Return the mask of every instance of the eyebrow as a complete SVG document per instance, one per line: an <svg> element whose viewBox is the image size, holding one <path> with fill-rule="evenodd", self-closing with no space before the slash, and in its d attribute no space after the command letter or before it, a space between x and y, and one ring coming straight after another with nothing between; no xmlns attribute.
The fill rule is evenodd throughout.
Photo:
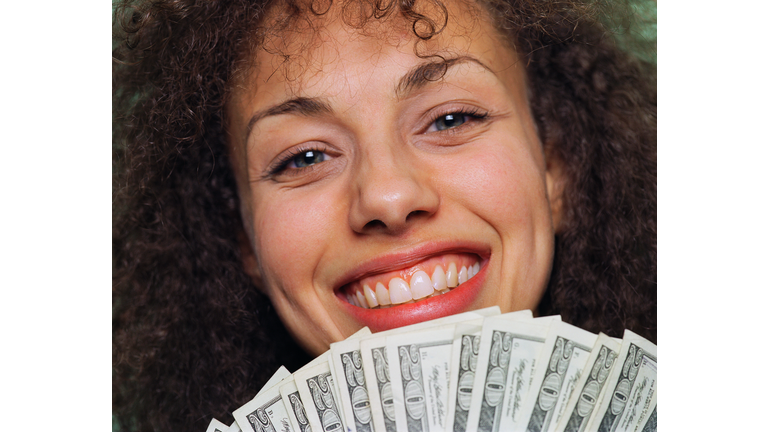
<svg viewBox="0 0 768 432"><path fill-rule="evenodd" d="M246 130L246 139L250 134L252 129L256 122L266 117L287 114L306 116L310 116L332 112L330 105L326 102L318 98L297 97L283 102L256 113L252 116L248 123Z"/></svg>
<svg viewBox="0 0 768 432"><path fill-rule="evenodd" d="M415 67L400 79L396 88L396 93L399 99L403 99L414 91L418 90L431 83L441 80L447 73L448 69L456 65L471 62L475 63L492 73L494 72L481 61L473 56L464 55L437 61L423 63Z"/></svg>
<svg viewBox="0 0 768 432"><path fill-rule="evenodd" d="M399 80L395 88L395 93L399 99L403 99L411 93L443 78L451 67L468 62L476 63L492 73L494 72L485 64L473 56L466 55L437 61L432 61L420 64L414 67ZM263 110L256 112L249 121L246 130L245 138L248 139L254 125L265 117L287 114L306 116L312 116L334 112L329 103L321 98L296 97Z"/></svg>

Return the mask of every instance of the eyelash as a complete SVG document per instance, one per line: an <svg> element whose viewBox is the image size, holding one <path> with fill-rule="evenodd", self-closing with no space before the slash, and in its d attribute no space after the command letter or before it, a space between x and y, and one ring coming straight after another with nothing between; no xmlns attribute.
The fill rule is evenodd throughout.
<svg viewBox="0 0 768 432"><path fill-rule="evenodd" d="M291 150L277 159L273 165L268 171L266 177L273 177L284 172L289 171L288 166L296 157L305 153L310 152L328 153L327 147L323 145L317 146L307 145L303 145ZM290 168L291 173L299 174L312 169L317 165L315 164L306 167Z"/></svg>
<svg viewBox="0 0 768 432"><path fill-rule="evenodd" d="M461 108L456 110L447 110L439 112L432 116L425 130L425 133L431 133L426 131L440 119L449 115L460 116L465 116L469 117L469 120L482 121L487 119L490 113L481 111L477 108ZM450 133L456 129L461 128L464 124L463 122L461 125L440 131L441 130L430 132L432 133L437 132Z"/></svg>

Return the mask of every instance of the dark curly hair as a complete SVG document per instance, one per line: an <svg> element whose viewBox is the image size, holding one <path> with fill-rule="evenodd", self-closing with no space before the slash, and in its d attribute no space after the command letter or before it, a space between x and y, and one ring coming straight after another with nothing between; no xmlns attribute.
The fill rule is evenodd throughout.
<svg viewBox="0 0 768 432"><path fill-rule="evenodd" d="M121 430L203 430L211 417L232 421L230 411L246 402L282 363L292 371L310 360L287 333L270 303L244 271L240 246L244 235L235 180L228 158L224 127L225 108L234 80L249 67L250 54L267 38L288 30L298 20L328 11L332 0L224 1L167 0L161 1L123 1L115 6L113 68L113 414ZM564 216L555 240L555 257L549 285L539 307L540 314L561 314L564 320L591 331L620 337L626 327L656 342L656 86L654 60L655 42L634 38L633 20L642 9L600 1L478 0L526 63L532 111L548 158L562 162ZM424 41L440 32L448 18L439 0L424 0L438 16L425 16L415 0L342 0L347 24L360 27L369 20L398 14L411 23L414 34ZM267 28L262 20L267 11L277 16Z"/></svg>

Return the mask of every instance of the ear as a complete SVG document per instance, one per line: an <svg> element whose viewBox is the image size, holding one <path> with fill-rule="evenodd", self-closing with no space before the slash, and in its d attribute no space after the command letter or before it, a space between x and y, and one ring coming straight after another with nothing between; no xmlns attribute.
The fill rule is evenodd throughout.
<svg viewBox="0 0 768 432"><path fill-rule="evenodd" d="M238 241L241 253L242 261L245 271L251 278L257 288L263 292L263 286L261 272L259 268L259 264L250 242L244 228L243 230L242 226L238 233Z"/></svg>
<svg viewBox="0 0 768 432"><path fill-rule="evenodd" d="M559 158L552 157L547 159L546 164L545 182L546 180L547 191L554 230L556 234L560 234L562 230L563 204L563 192L565 184L565 175L563 169L563 164Z"/></svg>

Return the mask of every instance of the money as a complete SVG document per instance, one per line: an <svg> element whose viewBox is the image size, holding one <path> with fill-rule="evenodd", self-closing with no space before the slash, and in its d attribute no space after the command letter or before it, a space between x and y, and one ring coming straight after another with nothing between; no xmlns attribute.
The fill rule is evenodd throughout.
<svg viewBox="0 0 768 432"><path fill-rule="evenodd" d="M646 406L642 409L641 417L638 421L638 425L633 429L636 431L644 431L649 430L656 431L656 410L657 398L658 392L654 391L652 399L648 400L646 398Z"/></svg>
<svg viewBox="0 0 768 432"><path fill-rule="evenodd" d="M500 309L496 306L475 311L458 314L408 326L377 333L365 338L360 341L360 350L363 363L363 367L370 403L374 432L397 432L394 409L392 387L390 381L390 370L387 358L386 341L388 336L421 330L445 324L453 324L461 322L500 314Z"/></svg>
<svg viewBox="0 0 768 432"><path fill-rule="evenodd" d="M395 422L399 431L418 432L441 432L446 430L446 422L449 390L448 386L451 367L450 362L455 330L455 325L443 325L422 331L390 336L387 339L386 344L395 412Z"/></svg>
<svg viewBox="0 0 768 432"><path fill-rule="evenodd" d="M290 421L281 396L278 383L270 388L262 391L252 400L233 412L233 415L239 427L244 431L251 432L274 431L293 431L290 425Z"/></svg>
<svg viewBox="0 0 768 432"><path fill-rule="evenodd" d="M365 326L364 332L358 332L353 336L341 342L331 344L330 359L334 381L339 387L340 404L348 427L347 432L373 432L370 404L364 375L362 358L360 354L360 339L371 334L370 330Z"/></svg>
<svg viewBox="0 0 768 432"><path fill-rule="evenodd" d="M480 346L480 336L482 329L481 325L456 324L452 349L451 372L449 380L449 386L452 396L449 400L446 424L446 430L457 432L466 430L466 421L469 408L477 363L477 356Z"/></svg>
<svg viewBox="0 0 768 432"><path fill-rule="evenodd" d="M553 324L547 337L547 341L542 349L540 361L532 382L532 386L523 409L523 419L527 419L525 431L530 432L550 432L557 424L564 411L570 397L590 355L598 336L561 321Z"/></svg>
<svg viewBox="0 0 768 432"><path fill-rule="evenodd" d="M527 321L512 321L490 317L484 321L481 335L477 369L474 380L469 412L467 416L467 431L504 431L513 430L522 420L522 405L529 390L538 359L552 325L560 320L559 316Z"/></svg>
<svg viewBox="0 0 768 432"><path fill-rule="evenodd" d="M309 432L312 430L307 417L306 412L293 376L282 382L279 390L288 415L289 421L294 432Z"/></svg>
<svg viewBox="0 0 768 432"><path fill-rule="evenodd" d="M461 432L466 431L470 403L480 344L480 334L483 326L461 324L457 324L452 350L451 373L449 385L452 396L449 400L446 427L448 431ZM495 316L494 319L509 320L529 320L533 319L530 309Z"/></svg>
<svg viewBox="0 0 768 432"><path fill-rule="evenodd" d="M600 332L588 360L585 372L576 384L575 393L570 398L563 415L555 428L555 432L583 432L594 410L595 405L602 395L605 388L605 383L614 365L622 343Z"/></svg>
<svg viewBox="0 0 768 432"><path fill-rule="evenodd" d="M306 369L302 368L294 374L294 380L297 388L311 428L315 431L326 431L347 430L339 404L339 398L337 392L337 388L330 370L330 366L327 355L326 360Z"/></svg>
<svg viewBox="0 0 768 432"><path fill-rule="evenodd" d="M599 402L593 416L588 424L587 429L602 432L613 432L634 431L642 420L649 421L646 417L655 415L646 413L654 409L650 403L655 396L657 384L657 367L656 346L647 340L629 330L625 330L621 350L617 359L617 363L607 381L606 390Z"/></svg>
<svg viewBox="0 0 768 432"><path fill-rule="evenodd" d="M208 427L205 432L226 432L229 427L218 420L214 418L210 422Z"/></svg>
<svg viewBox="0 0 768 432"><path fill-rule="evenodd" d="M280 366L280 367L264 385L256 396L258 396L260 393L273 387L286 378L290 377L291 373L284 366Z"/></svg>
<svg viewBox="0 0 768 432"><path fill-rule="evenodd" d="M234 412L235 422L228 427L216 419L211 420L206 432L342 432L481 432L515 431L538 432L655 432L657 427L656 345L627 330L622 339L593 334L562 322L559 316L533 318L530 310L500 315L498 307L483 310L460 314L374 334L366 327L345 340L332 344L329 350L292 374L281 366L254 398Z"/></svg>
<svg viewBox="0 0 768 432"><path fill-rule="evenodd" d="M294 431L299 432L307 432L311 431L305 409L294 380L294 375L292 375L280 383L280 393L283 399L289 419ZM328 361L329 351L327 351L314 359L297 371L298 372L303 370Z"/></svg>

